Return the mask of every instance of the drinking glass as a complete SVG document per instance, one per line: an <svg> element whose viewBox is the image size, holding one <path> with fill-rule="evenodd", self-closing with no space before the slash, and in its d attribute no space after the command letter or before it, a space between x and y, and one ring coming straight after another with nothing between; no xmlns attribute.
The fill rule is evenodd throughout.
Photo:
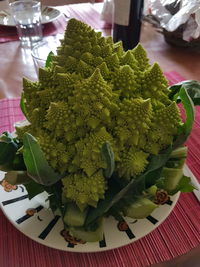
<svg viewBox="0 0 200 267"><path fill-rule="evenodd" d="M59 37L64 35L58 35L57 38L49 38L48 41L49 42L45 41L37 43L32 49L31 53L36 72L38 75L39 68L43 68L45 67L45 63L49 53L52 52L53 52L54 55L57 55L57 48L60 44L60 40Z"/></svg>
<svg viewBox="0 0 200 267"><path fill-rule="evenodd" d="M23 47L30 46L34 43L40 41L42 38L41 14L41 6L40 2L34 1L16 1L11 3L10 4L11 12L13 16L17 29L19 38Z"/></svg>

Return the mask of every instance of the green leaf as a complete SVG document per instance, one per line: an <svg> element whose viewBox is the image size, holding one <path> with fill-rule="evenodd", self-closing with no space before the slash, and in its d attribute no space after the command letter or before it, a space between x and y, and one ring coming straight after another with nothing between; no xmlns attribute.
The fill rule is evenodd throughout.
<svg viewBox="0 0 200 267"><path fill-rule="evenodd" d="M23 92L21 93L20 106L21 110L25 117L28 119L28 115L25 103L24 93Z"/></svg>
<svg viewBox="0 0 200 267"><path fill-rule="evenodd" d="M107 167L104 171L104 175L106 178L110 178L112 175L114 171L115 167L114 153L112 149L112 148L108 142L107 142L103 144L102 147L101 151L103 159L104 159L107 165Z"/></svg>
<svg viewBox="0 0 200 267"><path fill-rule="evenodd" d="M49 186L55 183L59 180L60 180L61 176L52 169L49 165L37 141L31 134L27 133L25 133L23 137L23 145L24 143L23 154L24 160L27 170L29 176L35 181L40 184L44 185Z"/></svg>
<svg viewBox="0 0 200 267"><path fill-rule="evenodd" d="M28 193L29 200L30 199L31 199L37 195L45 191L43 186L39 184L32 180L30 180L32 181L26 184L24 184L25 187Z"/></svg>
<svg viewBox="0 0 200 267"><path fill-rule="evenodd" d="M184 107L186 115L186 119L177 138L174 142L173 145L173 149L174 149L184 144L190 134L192 130L194 119L194 105L185 87L181 87L179 92L179 96Z"/></svg>
<svg viewBox="0 0 200 267"><path fill-rule="evenodd" d="M44 186L45 191L49 194L49 201L50 207L54 213L57 209L61 211L59 212L64 215L64 205L62 203L62 183L60 179L59 181L54 184L51 186Z"/></svg>
<svg viewBox="0 0 200 267"><path fill-rule="evenodd" d="M110 206L112 206L112 201L116 195L121 189L121 188L116 185L118 184L112 181L114 180L110 179L109 180L108 185L108 189L105 194L104 200L100 200L98 203L96 208L90 208L88 212L88 214L85 221L85 225L86 227L90 224L94 223L98 218L102 216L109 210Z"/></svg>
<svg viewBox="0 0 200 267"><path fill-rule="evenodd" d="M183 174L183 176L178 184L176 189L174 190L172 190L174 191L169 193L172 194L172 195L178 192L178 191L185 192L191 192L196 188L191 184L191 180L190 177L184 176Z"/></svg>
<svg viewBox="0 0 200 267"><path fill-rule="evenodd" d="M15 142L13 138L8 132L4 132L0 137L0 165L5 165L7 166L12 165L12 162L15 156L16 152L18 148L18 146L16 142Z"/></svg>
<svg viewBox="0 0 200 267"><path fill-rule="evenodd" d="M11 160L8 161L2 164L0 164L0 170L3 171L7 172L10 171L14 170L17 171L22 171L26 170L26 167L24 163L23 156L17 152L16 153L11 159Z"/></svg>
<svg viewBox="0 0 200 267"><path fill-rule="evenodd" d="M109 216L113 216L115 219L116 220L120 222L124 221L124 219L122 215L120 213L116 207L112 207L109 211L108 214Z"/></svg>
<svg viewBox="0 0 200 267"><path fill-rule="evenodd" d="M49 53L46 60L45 64L45 68L47 68L51 66L52 62L52 57L54 54L52 51L50 52Z"/></svg>
<svg viewBox="0 0 200 267"><path fill-rule="evenodd" d="M170 145L166 150L162 151L157 155L153 156L152 157L145 173L144 172L145 178L145 187L147 188L155 184L158 179L159 179L162 168L166 163L168 160L172 152L172 148Z"/></svg>
<svg viewBox="0 0 200 267"><path fill-rule="evenodd" d="M3 132L1 136L0 137L0 142L6 143L10 143L14 141L12 135L8 132Z"/></svg>
<svg viewBox="0 0 200 267"><path fill-rule="evenodd" d="M199 105L200 103L200 82L199 82L192 80L187 80L174 85L170 87L169 88L170 92L169 94L169 98L177 102L182 102L183 105L185 110L186 115L186 119L184 125L179 129L179 133L175 141L174 140L173 148L176 148L184 144L191 132L193 126L194 118L194 105Z"/></svg>
<svg viewBox="0 0 200 267"><path fill-rule="evenodd" d="M60 207L57 203L55 196L53 194L48 197L49 202L49 206L52 212L54 213L58 208L59 207Z"/></svg>
<svg viewBox="0 0 200 267"><path fill-rule="evenodd" d="M14 171L15 170L21 171L26 170L26 168L23 157L23 154L19 153L19 149L16 154L12 163L12 167Z"/></svg>
<svg viewBox="0 0 200 267"><path fill-rule="evenodd" d="M6 162L8 163L0 164L0 170L5 172L10 171L13 169L12 162Z"/></svg>
<svg viewBox="0 0 200 267"><path fill-rule="evenodd" d="M169 88L170 92L169 97L170 99L175 101L179 101L179 94L181 87L185 88L185 89L188 93L188 94L192 100L195 106L196 105L200 105L200 82L193 80L187 80L176 84L170 87Z"/></svg>
<svg viewBox="0 0 200 267"><path fill-rule="evenodd" d="M185 132L186 135L189 135L192 129L194 118L194 105L192 100L189 95L187 89L183 87L181 87L180 92L179 94L182 102L185 109L186 115L186 120L184 124Z"/></svg>
<svg viewBox="0 0 200 267"><path fill-rule="evenodd" d="M149 186L155 185L157 181L160 177L163 167L163 166L150 172L145 176L145 189L151 187Z"/></svg>
<svg viewBox="0 0 200 267"><path fill-rule="evenodd" d="M8 183L13 185L24 184L28 183L32 180L31 179L28 175L26 171L10 171L5 174L5 179Z"/></svg>

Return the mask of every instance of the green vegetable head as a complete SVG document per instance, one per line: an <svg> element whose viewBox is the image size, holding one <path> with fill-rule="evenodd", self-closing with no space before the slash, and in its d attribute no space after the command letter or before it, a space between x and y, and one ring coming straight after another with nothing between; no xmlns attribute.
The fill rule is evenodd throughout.
<svg viewBox="0 0 200 267"><path fill-rule="evenodd" d="M35 137L48 163L56 173L62 174L63 191L66 198L76 202L79 207L83 209L87 205L96 206L99 200L104 198L107 187L107 179L114 175L125 181L135 179L145 171L152 156L171 145L179 130L182 125L179 112L174 102L168 98L168 84L157 62L152 67L149 63L146 52L140 43L136 48L127 52L123 51L121 42L114 44L111 38L105 38L85 24L72 18L68 23L63 40L57 50L57 55L51 55L51 64L48 63L44 69L39 69L39 82L32 82L24 79L23 88L23 108L30 124L25 130L18 129L19 137L23 139L23 133L27 131ZM109 143L109 147L102 157L102 146Z"/></svg>

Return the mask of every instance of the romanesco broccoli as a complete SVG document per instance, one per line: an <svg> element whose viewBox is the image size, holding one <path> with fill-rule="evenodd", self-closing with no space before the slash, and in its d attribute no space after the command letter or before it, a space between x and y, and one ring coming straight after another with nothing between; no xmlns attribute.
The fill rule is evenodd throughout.
<svg viewBox="0 0 200 267"><path fill-rule="evenodd" d="M34 135L41 147L50 165L58 172L64 175L63 182L63 192L66 198L77 203L81 210L88 205L96 206L97 202L104 197L106 189L106 180L103 174L106 164L101 155L101 147L105 142L109 142L115 154L116 171L122 179L135 179L144 171L148 164L149 155L156 154L173 142L181 122L180 115L175 103L168 99L168 84L158 64L150 65L145 50L140 44L132 50L124 53L121 42L113 44L112 38L103 37L85 24L74 19L70 19L64 36L50 67L39 70L39 82L32 82L25 79L23 84L25 103L27 108L30 125L23 129L17 128L19 139L27 131Z"/></svg>

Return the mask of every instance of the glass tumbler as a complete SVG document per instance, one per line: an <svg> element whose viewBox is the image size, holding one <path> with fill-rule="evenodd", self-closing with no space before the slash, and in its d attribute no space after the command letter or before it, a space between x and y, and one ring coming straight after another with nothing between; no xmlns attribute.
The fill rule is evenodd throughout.
<svg viewBox="0 0 200 267"><path fill-rule="evenodd" d="M58 38L51 38L47 39L49 40L48 42L46 41L37 43L35 46L33 46L31 53L32 57L36 72L38 75L39 68L44 68L45 66L46 60L50 52L53 52L54 55L57 55L57 48L59 47L60 43L60 39ZM59 37L61 36L63 35L59 35Z"/></svg>
<svg viewBox="0 0 200 267"><path fill-rule="evenodd" d="M12 15L16 25L19 38L23 47L30 46L34 43L40 41L42 38L41 14L41 6L40 2L34 1L16 1L9 4L10 6Z"/></svg>

